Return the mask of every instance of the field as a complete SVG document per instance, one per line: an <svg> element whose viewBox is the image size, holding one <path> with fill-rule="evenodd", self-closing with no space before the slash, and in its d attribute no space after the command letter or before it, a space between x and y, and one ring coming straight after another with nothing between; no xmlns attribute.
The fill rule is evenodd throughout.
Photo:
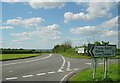
<svg viewBox="0 0 120 83"><path fill-rule="evenodd" d="M0 60L4 60L2 61L7 60L20 59L31 57L38 56L42 55L40 54L0 54Z"/></svg>
<svg viewBox="0 0 120 83"><path fill-rule="evenodd" d="M71 81L68 83L74 83L76 81L93 81L92 76L93 78L93 69L87 69L85 70L84 70L72 77L71 77L69 81ZM108 81L118 81L119 80L120 82L120 78L118 78L118 64L113 64L109 66L111 67L110 68L108 72L108 79L106 79ZM96 80L99 81L103 81L104 80L105 81L105 79L104 79L103 78L104 75L103 66L99 67L97 69L97 75Z"/></svg>
<svg viewBox="0 0 120 83"><path fill-rule="evenodd" d="M58 53L65 57L71 58L75 58L86 59L90 59L92 57L85 55L73 53Z"/></svg>

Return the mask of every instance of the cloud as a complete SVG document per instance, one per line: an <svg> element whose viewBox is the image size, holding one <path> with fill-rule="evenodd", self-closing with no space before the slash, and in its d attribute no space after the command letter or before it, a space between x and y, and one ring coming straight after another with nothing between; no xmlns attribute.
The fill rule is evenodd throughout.
<svg viewBox="0 0 120 83"><path fill-rule="evenodd" d="M11 26L0 26L0 29L13 29L15 27Z"/></svg>
<svg viewBox="0 0 120 83"><path fill-rule="evenodd" d="M96 34L100 32L98 31L97 31L95 26L85 26L83 27L71 28L70 31L72 34L76 34L89 35Z"/></svg>
<svg viewBox="0 0 120 83"><path fill-rule="evenodd" d="M1 0L1 2L7 2L11 3L16 2L21 2L21 0ZM22 0L24 1L26 0Z"/></svg>
<svg viewBox="0 0 120 83"><path fill-rule="evenodd" d="M102 31L101 32L102 36L107 37L114 37L118 36L118 31L106 30Z"/></svg>
<svg viewBox="0 0 120 83"><path fill-rule="evenodd" d="M119 16L117 16L109 20L104 22L100 25L97 27L104 28L114 28L118 26L118 20Z"/></svg>
<svg viewBox="0 0 120 83"><path fill-rule="evenodd" d="M42 27L34 31L28 32L16 33L10 34L13 36L19 38L15 40L12 41L15 42L19 42L28 40L32 39L37 38L37 40L42 40L43 39L48 41L48 39L51 40L59 39L60 38L60 34L61 34L59 30L59 26L56 24L52 24L54 25L49 25L45 27Z"/></svg>
<svg viewBox="0 0 120 83"><path fill-rule="evenodd" d="M71 12L66 12L64 15L64 22L67 23L74 20L83 20L87 21L94 20L96 18L106 17L110 17L112 14L111 15L110 11L112 8L114 4L114 2L90 2L86 3L88 6L88 8L84 11L86 12L82 12L74 14Z"/></svg>
<svg viewBox="0 0 120 83"><path fill-rule="evenodd" d="M56 8L60 8L64 7L65 3L66 0L58 1L60 0L46 0L48 1L44 0L39 0L41 1L35 0L31 0L29 3L30 6L35 9L44 8L45 9Z"/></svg>
<svg viewBox="0 0 120 83"><path fill-rule="evenodd" d="M17 43L21 43L27 40L30 40L30 38L18 38L20 39L12 40L12 44Z"/></svg>
<svg viewBox="0 0 120 83"><path fill-rule="evenodd" d="M21 26L22 25L26 27L32 27L37 26L44 21L45 21L45 20L39 17L34 18L24 19L20 17L15 18L17 19L11 19L7 20L7 24L14 25L20 25Z"/></svg>

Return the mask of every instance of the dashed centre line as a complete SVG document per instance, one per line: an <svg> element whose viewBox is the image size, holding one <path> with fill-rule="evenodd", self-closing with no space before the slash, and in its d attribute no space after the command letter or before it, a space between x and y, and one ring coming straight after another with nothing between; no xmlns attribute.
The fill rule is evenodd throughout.
<svg viewBox="0 0 120 83"><path fill-rule="evenodd" d="M18 79L18 77L13 77L9 78L6 78L6 80L9 80Z"/></svg>
<svg viewBox="0 0 120 83"><path fill-rule="evenodd" d="M32 77L34 76L32 75L25 75L27 76L22 76L23 78Z"/></svg>
<svg viewBox="0 0 120 83"><path fill-rule="evenodd" d="M36 74L39 76L45 75L47 73L38 73L40 74Z"/></svg>
<svg viewBox="0 0 120 83"><path fill-rule="evenodd" d="M48 72L48 74L51 74L56 73L54 71L52 72Z"/></svg>

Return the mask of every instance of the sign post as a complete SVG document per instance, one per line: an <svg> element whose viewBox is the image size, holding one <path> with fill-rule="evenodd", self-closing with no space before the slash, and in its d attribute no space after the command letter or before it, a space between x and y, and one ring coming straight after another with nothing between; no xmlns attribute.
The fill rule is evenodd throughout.
<svg viewBox="0 0 120 83"><path fill-rule="evenodd" d="M107 69L108 65L107 62L108 64L107 59L108 58L104 58L104 63L105 61L104 66L104 79L108 78L107 77L107 71L108 67Z"/></svg>
<svg viewBox="0 0 120 83"><path fill-rule="evenodd" d="M93 80L97 79L96 78L96 68L97 64L95 63L97 63L97 59L96 58L92 59L94 60L94 64L92 65L94 65L93 76Z"/></svg>
<svg viewBox="0 0 120 83"><path fill-rule="evenodd" d="M101 45L97 46L93 44L88 44L88 52L94 60L94 65L93 76L93 80L96 79L96 70L97 58L101 58L99 57L104 58L104 79L108 78L107 77L108 67L108 58L109 58L116 55L116 45Z"/></svg>

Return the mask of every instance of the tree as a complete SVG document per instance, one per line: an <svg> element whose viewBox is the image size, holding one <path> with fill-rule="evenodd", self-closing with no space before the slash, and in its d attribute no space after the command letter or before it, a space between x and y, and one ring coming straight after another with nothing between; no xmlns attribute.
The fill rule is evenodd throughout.
<svg viewBox="0 0 120 83"><path fill-rule="evenodd" d="M102 41L102 45L109 45L109 42L106 42Z"/></svg>
<svg viewBox="0 0 120 83"><path fill-rule="evenodd" d="M94 44L96 45L100 45L102 44L98 41L95 41Z"/></svg>
<svg viewBox="0 0 120 83"><path fill-rule="evenodd" d="M64 43L60 45L61 44L54 46L54 49L53 47L52 52L56 52L54 53L60 52L64 52L69 49L72 48L71 43L72 42L68 41Z"/></svg>

